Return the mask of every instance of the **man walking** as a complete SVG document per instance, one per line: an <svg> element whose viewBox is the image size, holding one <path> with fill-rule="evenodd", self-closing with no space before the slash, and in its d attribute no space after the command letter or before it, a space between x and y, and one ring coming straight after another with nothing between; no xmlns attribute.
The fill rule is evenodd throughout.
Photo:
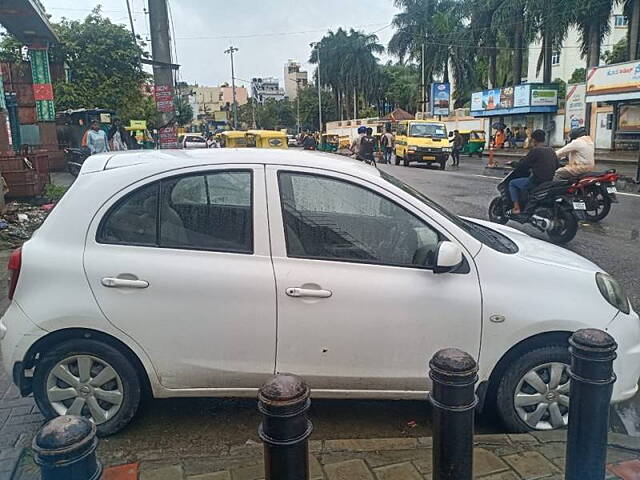
<svg viewBox="0 0 640 480"><path fill-rule="evenodd" d="M374 163L374 159L375 139L372 134L373 134L373 130L370 128L366 128L365 135L361 138L359 146L358 159L370 163Z"/></svg>
<svg viewBox="0 0 640 480"><path fill-rule="evenodd" d="M460 153L462 147L463 139L458 130L454 130L454 134L452 148L452 154L453 166L459 167Z"/></svg>
<svg viewBox="0 0 640 480"><path fill-rule="evenodd" d="M383 135L381 139L381 144L383 151L383 163L387 164L391 164L391 158L394 147L395 138L394 137L390 130L387 129Z"/></svg>
<svg viewBox="0 0 640 480"><path fill-rule="evenodd" d="M106 133L100 128L100 124L96 121L93 121L87 135L87 145L92 155L109 151L108 140Z"/></svg>

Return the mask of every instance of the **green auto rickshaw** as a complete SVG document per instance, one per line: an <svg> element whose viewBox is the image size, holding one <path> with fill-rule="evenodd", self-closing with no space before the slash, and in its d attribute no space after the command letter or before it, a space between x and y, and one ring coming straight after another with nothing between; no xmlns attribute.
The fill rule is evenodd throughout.
<svg viewBox="0 0 640 480"><path fill-rule="evenodd" d="M482 130L468 130L466 131L461 131L459 132L463 139L463 146L461 150L461 154L466 154L470 156L477 154L478 157L482 157L482 153L484 149L485 145L485 132Z"/></svg>
<svg viewBox="0 0 640 480"><path fill-rule="evenodd" d="M321 135L321 140L319 150L326 152L335 152L338 150L339 142L339 136L336 134L328 134L326 133Z"/></svg>

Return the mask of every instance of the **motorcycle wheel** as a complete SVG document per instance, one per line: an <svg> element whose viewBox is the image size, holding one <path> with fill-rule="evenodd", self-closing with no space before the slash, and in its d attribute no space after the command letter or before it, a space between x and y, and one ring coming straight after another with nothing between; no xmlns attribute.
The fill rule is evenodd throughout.
<svg viewBox="0 0 640 480"><path fill-rule="evenodd" d="M595 209L585 211L586 220L593 222L599 221L605 218L609 213L611 209L611 199L599 189L591 189L586 193L587 199L585 199L587 204L597 205Z"/></svg>
<svg viewBox="0 0 640 480"><path fill-rule="evenodd" d="M547 231L547 233L551 242L558 244L566 243L572 240L577 233L578 227L579 226L577 217L572 211L565 209L559 208L556 215L552 220L554 227Z"/></svg>
<svg viewBox="0 0 640 480"><path fill-rule="evenodd" d="M492 222L504 225L509 221L506 215L506 210L507 210L502 197L496 197L490 202L489 209L489 218Z"/></svg>

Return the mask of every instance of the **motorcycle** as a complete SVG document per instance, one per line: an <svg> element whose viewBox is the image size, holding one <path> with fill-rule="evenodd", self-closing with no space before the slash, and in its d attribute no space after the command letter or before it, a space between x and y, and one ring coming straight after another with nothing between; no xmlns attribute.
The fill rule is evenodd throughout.
<svg viewBox="0 0 640 480"><path fill-rule="evenodd" d="M491 201L489 207L489 219L495 223L504 224L511 220L523 224L529 224L547 235L552 242L558 244L568 242L574 238L577 233L579 224L574 209L583 206L584 202L571 202L568 193L569 181L556 182L552 181L541 184L528 191L521 200L522 210L521 214L514 214L510 211L513 205L509 194L508 185L511 180L527 176L529 173L516 168L498 184L497 189L500 195Z"/></svg>
<svg viewBox="0 0 640 480"><path fill-rule="evenodd" d="M614 168L605 172L590 172L579 176L569 188L568 193L572 195L575 202L584 202L586 208L578 212L580 216L589 221L596 222L605 218L610 212L612 203L618 203L616 195L617 191L616 187L616 183L620 176Z"/></svg>
<svg viewBox="0 0 640 480"><path fill-rule="evenodd" d="M69 147L64 149L65 157L67 164L68 171L74 176L77 177L79 173L83 163L91 154L89 148L85 147L77 148L73 148Z"/></svg>

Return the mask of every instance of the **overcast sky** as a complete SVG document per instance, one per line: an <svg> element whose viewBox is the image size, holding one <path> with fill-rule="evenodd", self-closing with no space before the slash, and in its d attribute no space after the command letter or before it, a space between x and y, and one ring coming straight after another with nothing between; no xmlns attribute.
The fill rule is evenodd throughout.
<svg viewBox="0 0 640 480"><path fill-rule="evenodd" d="M181 64L180 75L182 80L203 85L217 85L231 80L229 56L222 53L232 44L240 50L235 54L236 79L248 80L257 76L274 76L282 80L284 65L288 59L299 60L311 73L312 69L307 63L310 52L309 43L320 39L327 30L342 27L359 29L368 32L375 32L385 47L393 32L389 24L397 11L392 0L242 0L238 1L220 0L169 0L173 19L177 52L177 63ZM104 15L116 23L129 24L125 0L41 0L48 12L53 15L53 21L59 21L61 17L83 19L96 4L102 5ZM135 31L144 38L149 36L148 17L144 14L147 0L130 0L133 10ZM237 85L247 85L240 80Z"/></svg>

